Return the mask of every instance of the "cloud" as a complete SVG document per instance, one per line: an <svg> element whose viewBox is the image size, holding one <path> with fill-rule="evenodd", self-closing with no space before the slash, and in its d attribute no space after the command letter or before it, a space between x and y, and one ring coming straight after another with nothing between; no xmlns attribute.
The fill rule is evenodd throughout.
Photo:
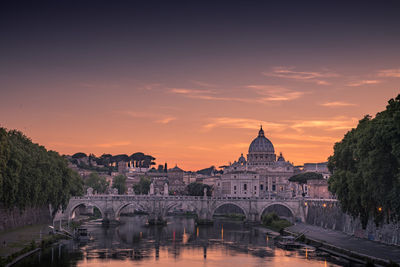
<svg viewBox="0 0 400 267"><path fill-rule="evenodd" d="M346 86L355 87L361 86L364 85L368 85L381 83L381 81L379 80L359 80L361 81L357 81L346 84Z"/></svg>
<svg viewBox="0 0 400 267"><path fill-rule="evenodd" d="M167 124L177 119L176 117L168 115L163 115L152 113L145 112L127 111L119 111L116 113L127 115L134 118L147 118L153 120L154 120L154 122L163 124Z"/></svg>
<svg viewBox="0 0 400 267"><path fill-rule="evenodd" d="M338 130L349 129L354 128L358 121L356 118L338 117L336 117L328 120L312 120L296 121L291 124L292 128L297 130L305 128L323 128L327 130Z"/></svg>
<svg viewBox="0 0 400 267"><path fill-rule="evenodd" d="M156 120L157 123L166 124L171 123L169 122L173 121L177 119L174 117L168 117L158 120Z"/></svg>
<svg viewBox="0 0 400 267"><path fill-rule="evenodd" d="M267 85L248 85L247 88L252 89L254 89L257 94L261 95L260 101L288 101L296 99L304 95L306 93L299 91L293 91L281 86Z"/></svg>
<svg viewBox="0 0 400 267"><path fill-rule="evenodd" d="M400 78L400 68L398 69L386 69L378 71L378 76L381 77L391 77Z"/></svg>
<svg viewBox="0 0 400 267"><path fill-rule="evenodd" d="M212 84L205 82L194 80L189 81L199 86L206 87L218 87L214 84Z"/></svg>
<svg viewBox="0 0 400 267"><path fill-rule="evenodd" d="M202 90L196 89L178 88L174 88L170 89L171 93L182 95L188 98L217 101L232 101L244 103L257 103L264 104L273 101L288 101L296 99L300 97L306 93L303 92L290 90L281 86L263 85L249 85L245 87L253 90L253 96L242 97L222 96L217 91L213 90Z"/></svg>
<svg viewBox="0 0 400 267"><path fill-rule="evenodd" d="M320 104L319 105L327 107L337 107L352 106L356 106L356 104L345 102L338 101L334 101L332 102L327 102Z"/></svg>
<svg viewBox="0 0 400 267"><path fill-rule="evenodd" d="M149 91L161 86L161 84L159 83L152 83L148 84L143 85L143 87L141 87L145 90L148 90Z"/></svg>
<svg viewBox="0 0 400 267"><path fill-rule="evenodd" d="M220 127L231 128L251 129L255 129L258 130L261 123L265 129L277 129L282 128L286 125L278 123L277 123L258 120L253 119L241 118L223 117L219 117L217 118L212 118L211 121L203 126L206 129L211 129Z"/></svg>
<svg viewBox="0 0 400 267"><path fill-rule="evenodd" d="M338 141L338 138L335 138L327 136L315 136L311 135L293 134L278 134L280 135L275 138L280 139L299 140L305 142L303 141L316 142L329 143L333 143Z"/></svg>
<svg viewBox="0 0 400 267"><path fill-rule="evenodd" d="M283 78L299 80L307 81L311 81L321 85L329 85L330 83L320 79L324 78L328 78L340 76L338 74L331 72L327 72L305 71L296 71L294 67L275 67L269 72L263 72L262 74L266 76L278 77Z"/></svg>

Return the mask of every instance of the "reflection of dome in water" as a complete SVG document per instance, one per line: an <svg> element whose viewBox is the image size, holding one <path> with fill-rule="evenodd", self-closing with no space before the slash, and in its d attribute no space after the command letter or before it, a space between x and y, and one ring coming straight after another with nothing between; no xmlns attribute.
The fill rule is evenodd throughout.
<svg viewBox="0 0 400 267"><path fill-rule="evenodd" d="M269 139L264 136L264 132L261 126L258 137L253 140L249 147L249 153L255 152L259 152L274 153L274 149L273 145Z"/></svg>

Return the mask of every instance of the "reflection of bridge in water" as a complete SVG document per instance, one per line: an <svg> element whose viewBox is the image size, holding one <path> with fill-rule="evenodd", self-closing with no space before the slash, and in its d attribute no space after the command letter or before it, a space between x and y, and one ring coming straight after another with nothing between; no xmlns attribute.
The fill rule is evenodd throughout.
<svg viewBox="0 0 400 267"><path fill-rule="evenodd" d="M319 205L326 205L327 202L333 203L337 201L330 199L324 200L320 199L316 200L291 198L287 199L255 198L223 197L216 197L178 196L150 195L87 195L80 197L72 197L66 209L61 215L57 216L55 220L63 220L67 221L71 220L75 209L81 206L94 206L100 211L103 221L114 221L119 219L122 210L126 207L132 205L135 210L139 210L149 214L149 221L164 221L167 214L175 210L195 213L199 220L211 221L217 209L221 210L224 206L231 205L235 206L240 209L243 213L247 222L259 222L262 215L266 212L273 211L277 212L280 216L287 217L293 221L295 220L304 222L307 216L308 208L308 203L316 202Z"/></svg>

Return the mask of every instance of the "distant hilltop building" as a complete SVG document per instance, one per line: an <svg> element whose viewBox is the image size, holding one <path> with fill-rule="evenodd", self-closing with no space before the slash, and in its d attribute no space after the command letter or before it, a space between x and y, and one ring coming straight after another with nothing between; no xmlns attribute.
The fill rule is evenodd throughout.
<svg viewBox="0 0 400 267"><path fill-rule="evenodd" d="M329 172L325 163L306 163L303 168L296 167L284 158L282 153L277 157L272 143L265 135L262 125L257 136L251 143L248 150L247 159L241 154L238 160L228 166L224 166L223 173L216 181L215 187L216 191L215 194L220 196L235 197L280 197L287 198L294 197L304 192L308 194L308 189L306 184L304 189L299 185L295 183L289 182L289 178L294 175L301 172L317 172L322 173L325 179L329 178ZM319 187L324 186L328 195L326 180L324 180L318 183L318 190L310 190L313 192L318 192L318 194L324 190ZM314 197L320 197L319 195Z"/></svg>

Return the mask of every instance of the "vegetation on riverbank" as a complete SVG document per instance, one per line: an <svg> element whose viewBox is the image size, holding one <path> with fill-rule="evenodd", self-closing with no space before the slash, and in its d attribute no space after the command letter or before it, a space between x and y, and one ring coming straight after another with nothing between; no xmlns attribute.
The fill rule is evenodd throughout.
<svg viewBox="0 0 400 267"><path fill-rule="evenodd" d="M365 228L370 217L374 218L376 224L383 223L384 219L396 221L400 220L400 168L400 94L394 99L389 100L386 110L379 113L373 118L368 115L359 121L357 128L353 129L347 133L341 141L335 144L334 149L334 153L329 159L329 168L332 174L329 180L329 190L334 193L340 201L343 211L360 218L363 226Z"/></svg>
<svg viewBox="0 0 400 267"><path fill-rule="evenodd" d="M0 256L0 267L5 266L13 261L18 257L25 254L35 250L39 248L39 249L43 249L49 247L55 243L63 239L66 239L66 236L62 235L52 235L45 238L44 237L40 243L39 243L32 240L29 245L26 246L22 249L4 258Z"/></svg>
<svg viewBox="0 0 400 267"><path fill-rule="evenodd" d="M243 214L235 213L229 213L225 214L216 214L213 216L219 217L232 219L237 220L243 220L247 217Z"/></svg>
<svg viewBox="0 0 400 267"><path fill-rule="evenodd" d="M262 225L268 228L277 232L281 232L283 229L292 225L290 222L284 219L279 218L279 217L276 213L272 212L262 216Z"/></svg>
<svg viewBox="0 0 400 267"><path fill-rule="evenodd" d="M54 151L47 151L45 147L35 144L21 132L14 130L7 131L6 129L0 127L0 201L5 207L10 208L17 207L21 209L28 207L42 207L51 204L54 212L68 204L70 196L83 194L83 184L82 180L77 173L68 168L67 160Z"/></svg>

